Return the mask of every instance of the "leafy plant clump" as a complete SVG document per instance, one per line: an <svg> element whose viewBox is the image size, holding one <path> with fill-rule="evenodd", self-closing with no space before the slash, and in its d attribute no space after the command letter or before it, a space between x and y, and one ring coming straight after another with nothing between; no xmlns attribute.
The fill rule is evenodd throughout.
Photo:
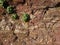
<svg viewBox="0 0 60 45"><path fill-rule="evenodd" d="M6 1L4 0L0 0L0 4L4 3Z"/></svg>
<svg viewBox="0 0 60 45"><path fill-rule="evenodd" d="M12 15L13 20L14 19L18 19L19 18L17 14L15 13L13 14Z"/></svg>
<svg viewBox="0 0 60 45"><path fill-rule="evenodd" d="M31 19L30 18L29 14L26 14L26 13L22 16L22 20L25 22L27 22Z"/></svg>
<svg viewBox="0 0 60 45"><path fill-rule="evenodd" d="M0 0L0 7L1 7L5 8L7 13L12 14L12 18L14 19L18 19L19 18L17 14L15 12L14 7L13 7L10 5L9 5L7 0Z"/></svg>
<svg viewBox="0 0 60 45"><path fill-rule="evenodd" d="M12 6L8 6L7 9L7 13L9 13L10 14L14 12L14 8Z"/></svg>
<svg viewBox="0 0 60 45"><path fill-rule="evenodd" d="M7 3L9 2L5 1L2 6L5 8L7 8L9 4Z"/></svg>
<svg viewBox="0 0 60 45"><path fill-rule="evenodd" d="M9 5L7 1L5 0L0 0L0 7L7 8L8 4Z"/></svg>
<svg viewBox="0 0 60 45"><path fill-rule="evenodd" d="M5 1L6 0L0 0L0 6L2 6Z"/></svg>

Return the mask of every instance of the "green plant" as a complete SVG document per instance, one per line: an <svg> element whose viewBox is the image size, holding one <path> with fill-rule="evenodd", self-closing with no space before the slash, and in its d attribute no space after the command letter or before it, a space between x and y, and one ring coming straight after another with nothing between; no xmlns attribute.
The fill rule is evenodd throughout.
<svg viewBox="0 0 60 45"><path fill-rule="evenodd" d="M14 8L12 6L8 6L7 9L7 13L9 13L10 14L14 12Z"/></svg>
<svg viewBox="0 0 60 45"><path fill-rule="evenodd" d="M7 1L8 0L0 0L0 7L7 8L8 4L9 5Z"/></svg>
<svg viewBox="0 0 60 45"><path fill-rule="evenodd" d="M15 13L13 14L12 15L13 20L14 19L18 19L18 15Z"/></svg>
<svg viewBox="0 0 60 45"><path fill-rule="evenodd" d="M7 8L9 4L7 4L9 3L5 1L2 6L5 8Z"/></svg>
<svg viewBox="0 0 60 45"><path fill-rule="evenodd" d="M0 6L2 6L5 1L6 0L0 0Z"/></svg>
<svg viewBox="0 0 60 45"><path fill-rule="evenodd" d="M0 0L0 4L5 2L5 0Z"/></svg>
<svg viewBox="0 0 60 45"><path fill-rule="evenodd" d="M30 16L29 15L25 13L22 17L22 19L24 22L28 22L30 20Z"/></svg>

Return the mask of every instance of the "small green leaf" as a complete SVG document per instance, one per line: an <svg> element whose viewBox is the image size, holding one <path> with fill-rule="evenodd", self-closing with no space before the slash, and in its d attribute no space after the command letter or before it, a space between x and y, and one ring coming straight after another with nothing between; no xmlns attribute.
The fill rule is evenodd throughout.
<svg viewBox="0 0 60 45"><path fill-rule="evenodd" d="M12 18L14 19L18 19L18 15L16 14L12 14Z"/></svg>
<svg viewBox="0 0 60 45"><path fill-rule="evenodd" d="M9 4L7 4L9 3L5 1L2 6L5 8L7 8Z"/></svg>
<svg viewBox="0 0 60 45"><path fill-rule="evenodd" d="M0 6L3 6L3 3L6 1L4 0L0 0Z"/></svg>
<svg viewBox="0 0 60 45"><path fill-rule="evenodd" d="M9 13L10 14L14 12L14 8L12 6L8 6L7 9L7 13Z"/></svg>
<svg viewBox="0 0 60 45"><path fill-rule="evenodd" d="M22 17L22 20L26 22L28 22L30 20L30 16L29 15L25 13Z"/></svg>
<svg viewBox="0 0 60 45"><path fill-rule="evenodd" d="M5 0L0 0L0 4L5 2Z"/></svg>

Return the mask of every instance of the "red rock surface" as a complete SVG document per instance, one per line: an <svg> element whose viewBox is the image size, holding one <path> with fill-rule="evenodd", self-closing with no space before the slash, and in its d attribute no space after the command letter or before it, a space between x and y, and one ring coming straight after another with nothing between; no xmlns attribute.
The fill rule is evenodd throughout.
<svg viewBox="0 0 60 45"><path fill-rule="evenodd" d="M11 6L16 7L14 9L18 15L19 17L19 19L17 20L15 20L11 18L11 14L8 14L6 11L6 9L0 7L0 45L60 45L60 0L8 0L6 1L10 4L8 5L13 5ZM26 13L30 15L30 21L28 22L24 22L22 21L22 17L24 13Z"/></svg>

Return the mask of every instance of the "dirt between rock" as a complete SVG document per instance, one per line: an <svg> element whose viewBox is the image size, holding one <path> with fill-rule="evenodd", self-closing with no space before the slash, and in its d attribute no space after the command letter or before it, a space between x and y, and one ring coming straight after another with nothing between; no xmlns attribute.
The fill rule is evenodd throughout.
<svg viewBox="0 0 60 45"><path fill-rule="evenodd" d="M18 20L14 20L11 18L11 14L6 13L4 8L0 7L0 45L60 45L60 0L10 0L12 1L8 0L6 1L8 1L10 5L14 6L17 13L19 17L19 19ZM26 13L30 15L31 20L30 21L25 23L24 21L23 23L21 16L22 18L23 13Z"/></svg>

